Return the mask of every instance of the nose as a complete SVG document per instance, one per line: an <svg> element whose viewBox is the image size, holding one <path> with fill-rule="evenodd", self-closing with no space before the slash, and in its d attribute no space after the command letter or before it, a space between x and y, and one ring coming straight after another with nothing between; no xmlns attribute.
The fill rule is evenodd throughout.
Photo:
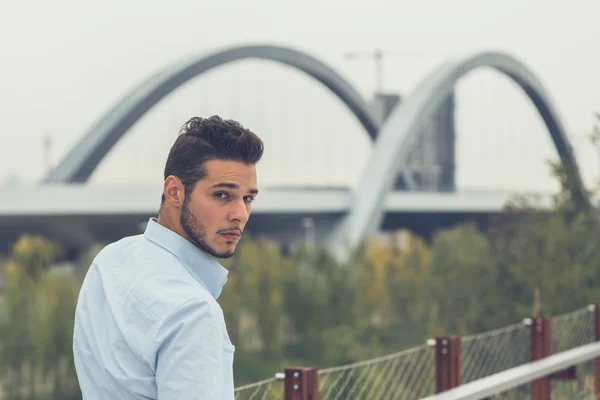
<svg viewBox="0 0 600 400"><path fill-rule="evenodd" d="M250 213L249 206L243 199L240 201L235 201L230 212L230 220L234 221L238 221L245 225L249 218Z"/></svg>

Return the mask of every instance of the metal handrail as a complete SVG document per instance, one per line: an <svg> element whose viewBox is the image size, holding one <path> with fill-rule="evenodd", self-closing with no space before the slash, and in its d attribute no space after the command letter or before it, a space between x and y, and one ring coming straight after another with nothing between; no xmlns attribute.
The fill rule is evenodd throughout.
<svg viewBox="0 0 600 400"><path fill-rule="evenodd" d="M427 397L421 400L480 400L498 393L504 392L530 382L534 380L548 376L554 373L596 358L600 357L600 342L594 342L574 349L555 354L540 360L531 362L457 387L442 393Z"/></svg>

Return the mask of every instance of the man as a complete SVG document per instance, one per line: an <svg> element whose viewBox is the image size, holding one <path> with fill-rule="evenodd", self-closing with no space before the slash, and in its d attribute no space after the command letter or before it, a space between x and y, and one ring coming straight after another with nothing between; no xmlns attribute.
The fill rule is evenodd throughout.
<svg viewBox="0 0 600 400"><path fill-rule="evenodd" d="M263 143L255 134L234 121L214 116L206 119L194 117L184 125L168 156L164 173L163 194L158 219L150 218L144 234L122 239L105 247L94 260L82 285L76 310L73 349L77 374L84 400L151 399L172 400L205 399L234 399L232 366L234 347L229 340L221 308L216 301L229 274L215 259L231 257L247 223L257 191L256 164L263 155Z"/></svg>

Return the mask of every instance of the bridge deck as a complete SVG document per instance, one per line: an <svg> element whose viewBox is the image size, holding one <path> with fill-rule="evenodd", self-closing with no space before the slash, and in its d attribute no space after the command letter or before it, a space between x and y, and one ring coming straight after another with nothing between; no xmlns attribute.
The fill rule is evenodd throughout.
<svg viewBox="0 0 600 400"><path fill-rule="evenodd" d="M38 187L0 188L0 251L4 251L20 234L27 233L40 234L75 248L84 247L93 242L109 242L125 236L140 233L147 219L157 214L161 196L160 188L138 187L99 187L84 185L43 185ZM306 216L314 219L316 229L315 236L317 241L323 241L349 209L352 198L351 190L342 188L330 189L267 188L262 190L253 210L253 215L246 229L255 234L263 234L289 243L305 236L300 220ZM386 212L382 229L389 230L405 228L427 238L436 228L451 226L464 220L472 220L481 225L485 225L489 216L500 213L511 195L506 193L456 193L392 192L385 199ZM546 196L544 204L549 204Z"/></svg>

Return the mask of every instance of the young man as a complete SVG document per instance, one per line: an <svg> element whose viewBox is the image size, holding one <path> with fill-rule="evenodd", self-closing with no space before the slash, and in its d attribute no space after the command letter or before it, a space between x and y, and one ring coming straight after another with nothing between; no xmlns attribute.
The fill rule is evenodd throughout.
<svg viewBox="0 0 600 400"><path fill-rule="evenodd" d="M253 201L258 192L255 164L262 158L263 143L255 134L234 121L214 116L206 119L194 117L185 124L169 153L165 169L162 201L158 218L150 219L144 234L125 238L104 248L94 260L81 288L76 311L73 349L77 374L84 400L133 399L184 400L199 399L208 400L235 399L232 367L234 347L229 340L221 308L216 301L227 279L227 271L214 259L231 257L248 221Z"/></svg>

